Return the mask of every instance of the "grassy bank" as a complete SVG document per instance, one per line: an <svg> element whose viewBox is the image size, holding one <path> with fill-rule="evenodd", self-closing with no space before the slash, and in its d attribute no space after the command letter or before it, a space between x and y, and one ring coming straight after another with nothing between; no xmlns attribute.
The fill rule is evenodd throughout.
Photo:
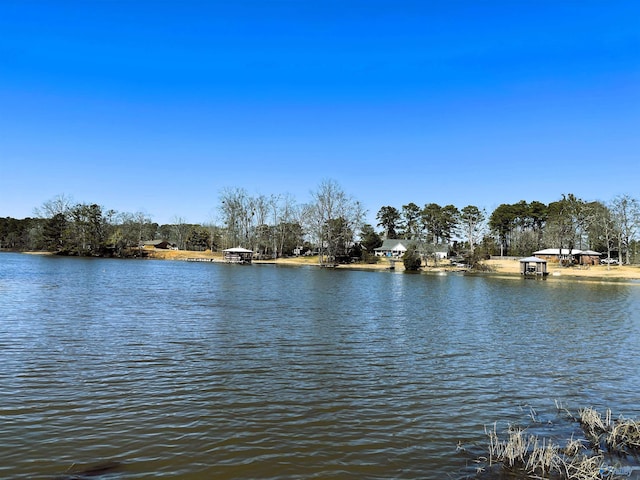
<svg viewBox="0 0 640 480"><path fill-rule="evenodd" d="M605 280L640 280L640 266L632 265L614 265L610 266L604 265L562 267L558 264L548 263L548 272L551 277L568 277L589 279L589 278ZM520 275L520 261L511 259L504 259L502 260L488 260L483 263L496 273Z"/></svg>

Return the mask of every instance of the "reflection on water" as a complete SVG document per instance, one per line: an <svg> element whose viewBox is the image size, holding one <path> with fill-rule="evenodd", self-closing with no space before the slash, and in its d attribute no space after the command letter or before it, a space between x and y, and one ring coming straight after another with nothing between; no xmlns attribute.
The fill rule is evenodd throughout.
<svg viewBox="0 0 640 480"><path fill-rule="evenodd" d="M475 472L468 456L455 449L459 442L480 453L485 443L484 424L521 419L531 406L552 411L555 399L574 409L585 406L613 409L614 413L639 418L639 288L634 286L458 276L407 275L396 273L152 261L88 260L1 254L0 259L0 449L0 478L52 478L70 469L118 462L117 467L100 478L408 478L462 478Z"/></svg>

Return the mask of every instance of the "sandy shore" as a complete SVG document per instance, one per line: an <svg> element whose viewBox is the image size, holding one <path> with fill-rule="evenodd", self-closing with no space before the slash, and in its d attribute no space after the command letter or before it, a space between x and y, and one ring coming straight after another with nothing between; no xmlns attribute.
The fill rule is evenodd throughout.
<svg viewBox="0 0 640 480"><path fill-rule="evenodd" d="M560 267L558 264L548 263L547 268L550 277L565 277L622 280L640 280L640 266L634 265L610 266L605 265L589 266ZM505 259L501 260L489 260L484 262L495 270L496 273L520 275L520 261L511 259Z"/></svg>
<svg viewBox="0 0 640 480"><path fill-rule="evenodd" d="M568 268L549 263L548 268L549 276L553 278L578 278L596 280L640 280L640 266L607 266L603 265L584 267L577 266ZM150 258L177 260L197 259L223 262L221 253L166 250L148 250ZM520 265L519 260L507 259L488 260L483 263L489 267L489 274L520 276ZM275 260L253 261L258 264L296 265L301 266L307 265L318 266L318 257L296 257L294 258L282 258ZM341 265L336 268L345 269L376 270L389 270L390 262L386 259L382 259L376 264L361 264ZM432 273L461 271L462 269L447 265L443 261L440 265L423 267L423 271ZM403 261L395 261L394 266L396 271L404 271Z"/></svg>

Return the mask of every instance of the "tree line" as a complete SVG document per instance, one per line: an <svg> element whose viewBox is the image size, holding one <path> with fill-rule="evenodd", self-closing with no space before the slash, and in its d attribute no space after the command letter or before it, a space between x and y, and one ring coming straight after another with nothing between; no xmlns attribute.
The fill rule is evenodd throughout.
<svg viewBox="0 0 640 480"><path fill-rule="evenodd" d="M250 195L246 190L239 188L224 189L220 194L217 209L217 219L205 224L190 224L180 217L173 218L171 224L159 225L143 212L128 213L109 210L95 203L76 203L66 195L59 195L34 210L34 217L22 219L0 218L0 248L15 250L44 250L64 255L85 256L138 256L144 253L142 247L145 241L164 240L183 250L210 250L215 251L238 246L249 248L261 256L278 257L304 251L319 254L322 261L330 261L347 256L349 250L353 248L364 217L364 211L359 203L350 196L334 181L326 180L313 192L310 203L300 205L289 195Z"/></svg>
<svg viewBox="0 0 640 480"><path fill-rule="evenodd" d="M0 218L0 247L15 250L44 250L66 255L91 256L119 256L136 255L136 250L145 240L179 238L181 247L195 250L208 248L209 230L200 225L187 225L183 223L160 225L152 221L148 215L142 212L131 213L108 210L94 203L75 203L68 196L60 195L35 209L35 216L19 220L11 218Z"/></svg>
<svg viewBox="0 0 640 480"><path fill-rule="evenodd" d="M636 262L640 221L640 202L629 195L621 195L608 202L583 200L572 194L562 195L559 200L546 204L538 201L501 204L491 214L473 204L461 208L451 205L409 203L400 207L384 206L377 211L375 226L364 223L365 211L360 203L346 192L334 180L325 180L312 192L308 203L299 203L289 195L252 195L242 188L226 188L219 193L216 219L206 224L192 224L177 216L169 224L159 225L143 212L117 212L93 203L77 203L62 195L46 202L34 211L34 217L22 219L0 218L0 248L18 250L44 250L68 255L91 256L119 256L138 255L143 242L151 240L167 240L180 249L216 251L240 245L266 257L277 257L307 252L319 254L321 262L337 262L372 258L374 249L386 238L410 240L423 257L444 246L454 253L476 256L499 255L526 256L542 248L588 249L616 256L626 263Z"/></svg>
<svg viewBox="0 0 640 480"><path fill-rule="evenodd" d="M378 226L382 227L387 237L414 240L420 245L439 244L454 246L462 240L461 250L474 255L479 247L481 255L526 256L537 250L551 248L593 250L611 257L613 252L623 262L628 264L636 261L638 246L638 230L640 226L640 202L629 195L619 195L609 202L583 200L572 194L566 194L556 201L547 204L537 201L527 202L523 200L514 204L501 204L488 216L484 210L472 205L459 209L453 205L440 206L434 203L427 204L422 208L411 202L400 209L390 206L382 207L377 214Z"/></svg>

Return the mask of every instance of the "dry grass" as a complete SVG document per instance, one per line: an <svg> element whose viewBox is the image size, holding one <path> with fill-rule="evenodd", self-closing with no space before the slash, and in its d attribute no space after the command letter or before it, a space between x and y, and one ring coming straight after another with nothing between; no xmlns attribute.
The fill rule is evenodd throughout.
<svg viewBox="0 0 640 480"><path fill-rule="evenodd" d="M551 277L555 277L578 278L600 280L636 280L640 279L640 266L636 265L620 265L616 266L596 265L589 268L567 267L561 267L557 264L553 263L548 263L548 271ZM507 274L520 275L520 263L517 259L503 259L487 260L482 263L492 267L497 274Z"/></svg>
<svg viewBox="0 0 640 480"><path fill-rule="evenodd" d="M564 448L549 440L540 438L534 435L527 435L523 429L511 429L506 440L500 440L495 428L487 433L490 439L489 456L490 465L498 463L511 470L520 470L525 478L537 479L552 478L571 480L602 480L603 457L599 455L586 455L581 453L584 449L584 445L578 440L571 439Z"/></svg>
<svg viewBox="0 0 640 480"><path fill-rule="evenodd" d="M603 457L599 455L590 456L588 455L580 455L570 458L565 465L565 471L564 478L571 480L600 480L610 478L613 476L607 473L602 473L607 471L603 469Z"/></svg>
<svg viewBox="0 0 640 480"><path fill-rule="evenodd" d="M583 427L599 435L610 430L611 426L611 410L607 408L604 420L598 411L590 407L579 410L580 421Z"/></svg>
<svg viewBox="0 0 640 480"><path fill-rule="evenodd" d="M508 431L508 438L500 441L496 428L496 423L492 430L486 430L490 442L489 451L489 460L490 466L497 462L511 469L521 469L532 475L545 475L551 473L564 471L564 463L560 446L544 439L540 440L536 435L528 435L524 429L510 427Z"/></svg>
<svg viewBox="0 0 640 480"><path fill-rule="evenodd" d="M606 439L607 447L611 450L623 453L631 453L640 452L640 422L629 419L620 418L611 429Z"/></svg>
<svg viewBox="0 0 640 480"><path fill-rule="evenodd" d="M587 440L576 439L572 436L563 447L551 440L528 434L525 428L509 426L504 440L500 439L495 423L491 429L484 427L489 440L489 455L487 459L489 468L498 464L510 471L522 475L522 478L537 479L585 480L596 480L611 479L629 475L632 470L640 470L640 467L619 465L615 466L606 465L604 451L600 445L604 445L609 455L614 455L623 461L628 455L640 453L640 422L622 418L614 422L610 410L606 410L604 416L592 408L580 409L578 419ZM569 413L568 419L575 419L567 409L558 409ZM585 442L590 443L590 448L586 447Z"/></svg>
<svg viewBox="0 0 640 480"><path fill-rule="evenodd" d="M575 439L574 440L573 435L569 440L564 448L563 453L571 458L576 456L585 450L585 446L581 440Z"/></svg>
<svg viewBox="0 0 640 480"><path fill-rule="evenodd" d="M621 417L614 422L612 418L611 410L607 409L604 418L593 408L580 409L580 422L584 431L586 436L594 443L594 448L600 448L601 443L603 443L607 451L622 454L626 454L640 452L640 422L634 420Z"/></svg>
<svg viewBox="0 0 640 480"><path fill-rule="evenodd" d="M591 407L579 410L579 420L585 435L592 445L592 447L595 451L599 451L601 448L600 446L603 435L610 431L611 427L611 412L608 408L605 414L605 418L603 419L599 412Z"/></svg>

